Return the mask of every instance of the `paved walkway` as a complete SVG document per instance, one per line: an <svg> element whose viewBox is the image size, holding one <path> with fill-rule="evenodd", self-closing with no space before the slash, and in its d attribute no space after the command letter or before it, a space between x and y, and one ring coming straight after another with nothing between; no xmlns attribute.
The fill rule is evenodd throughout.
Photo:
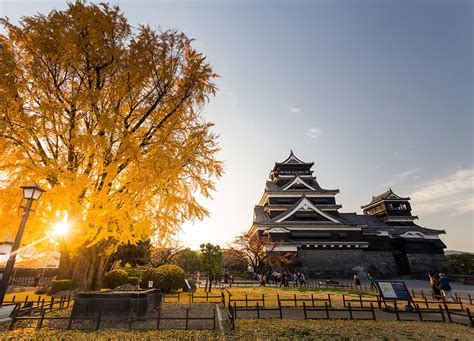
<svg viewBox="0 0 474 341"><path fill-rule="evenodd" d="M399 280L405 282L409 290L413 289L414 290L423 290L431 293L431 287L428 281L410 279L406 279L400 278L402 279L389 279L394 281ZM471 294L474 298L474 285L467 285L455 282L451 282L451 287L452 285L453 290L459 294L464 295ZM339 279L338 282L348 284L353 284L353 281L346 279ZM362 285L370 285L369 280L362 280ZM310 282L325 282L325 280L310 280Z"/></svg>

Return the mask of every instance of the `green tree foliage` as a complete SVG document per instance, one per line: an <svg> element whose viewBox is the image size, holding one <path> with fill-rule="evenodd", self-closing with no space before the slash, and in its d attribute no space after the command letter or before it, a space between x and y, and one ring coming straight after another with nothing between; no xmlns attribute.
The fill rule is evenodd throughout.
<svg viewBox="0 0 474 341"><path fill-rule="evenodd" d="M70 290L73 288L73 284L72 280L64 279L66 280L52 280L51 284L51 288L50 293L52 294L56 294L57 292Z"/></svg>
<svg viewBox="0 0 474 341"><path fill-rule="evenodd" d="M447 258L450 263L458 274L465 275L474 275L474 255L469 253L464 253L460 254L456 254L448 255Z"/></svg>
<svg viewBox="0 0 474 341"><path fill-rule="evenodd" d="M177 256L175 260L177 264L181 267L188 273L193 273L200 270L201 266L201 259L200 254L198 251L194 251L189 248L185 248L187 249L182 250L180 254Z"/></svg>
<svg viewBox="0 0 474 341"><path fill-rule="evenodd" d="M117 251L114 255L114 260L119 261L121 266L126 266L128 263L132 268L136 268L138 266L145 265L149 263L150 255L150 249L151 247L150 240L146 240L144 241L140 241L136 244L132 244L129 242L125 245L119 246Z"/></svg>
<svg viewBox="0 0 474 341"><path fill-rule="evenodd" d="M103 287L113 289L117 287L125 284L129 282L129 276L127 272L123 270L119 269L118 269L107 272L104 276L103 283Z"/></svg>
<svg viewBox="0 0 474 341"><path fill-rule="evenodd" d="M219 245L214 245L210 243L200 245L201 255L201 268L203 272L207 274L206 285L206 290L211 291L212 282L216 277L217 274L221 274L223 272L222 261L222 251Z"/></svg>
<svg viewBox="0 0 474 341"><path fill-rule="evenodd" d="M149 268L144 271L142 275L142 285L147 287L149 281L153 281L153 287L158 288L165 292L167 292L179 289L183 287L185 277L185 273L183 269L176 265L163 265L156 268Z"/></svg>

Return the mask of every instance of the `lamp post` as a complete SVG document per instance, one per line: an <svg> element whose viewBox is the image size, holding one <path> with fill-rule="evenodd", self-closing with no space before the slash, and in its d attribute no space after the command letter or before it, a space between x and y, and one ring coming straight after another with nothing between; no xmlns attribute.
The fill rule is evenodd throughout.
<svg viewBox="0 0 474 341"><path fill-rule="evenodd" d="M39 199L42 194L45 190L41 189L38 185L34 184L33 185L21 186L23 190L23 199L26 199L26 205L23 207L24 209L14 243L13 243L10 254L3 273L0 286L0 305L3 305L4 298L7 292L10 280L11 274L12 274L16 258L16 253L19 248L22 237L26 223L30 213L33 202Z"/></svg>

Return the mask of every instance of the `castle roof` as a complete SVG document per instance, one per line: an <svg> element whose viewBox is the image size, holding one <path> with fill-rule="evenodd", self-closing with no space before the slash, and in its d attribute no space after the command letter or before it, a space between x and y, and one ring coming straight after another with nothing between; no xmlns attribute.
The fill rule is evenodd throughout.
<svg viewBox="0 0 474 341"><path fill-rule="evenodd" d="M381 202L388 199L389 200L410 200L410 198L408 197L401 197L394 193L390 187L388 190L376 196L372 196L372 199L370 203L361 206L362 209L366 208Z"/></svg>

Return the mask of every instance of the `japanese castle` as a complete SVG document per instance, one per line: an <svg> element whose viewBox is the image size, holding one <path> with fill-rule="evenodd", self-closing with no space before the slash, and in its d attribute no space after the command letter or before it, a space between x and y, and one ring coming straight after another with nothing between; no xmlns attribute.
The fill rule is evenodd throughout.
<svg viewBox="0 0 474 341"><path fill-rule="evenodd" d="M411 214L410 198L398 196L391 189L377 196L373 196L371 202L362 206L363 214L339 212L342 206L335 202L339 189L325 189L320 186L313 174L312 168L315 164L302 161L291 152L287 159L275 164L269 175L262 198L254 209L253 224L249 232L257 237L270 236L272 241L278 242L276 251L295 255L291 270L304 271L310 278L341 278L351 276L355 272L371 272L380 277L388 277L404 275L422 276L431 271L443 271L450 269L443 250L446 246L438 237L446 231L422 227L415 223L417 217Z"/></svg>

